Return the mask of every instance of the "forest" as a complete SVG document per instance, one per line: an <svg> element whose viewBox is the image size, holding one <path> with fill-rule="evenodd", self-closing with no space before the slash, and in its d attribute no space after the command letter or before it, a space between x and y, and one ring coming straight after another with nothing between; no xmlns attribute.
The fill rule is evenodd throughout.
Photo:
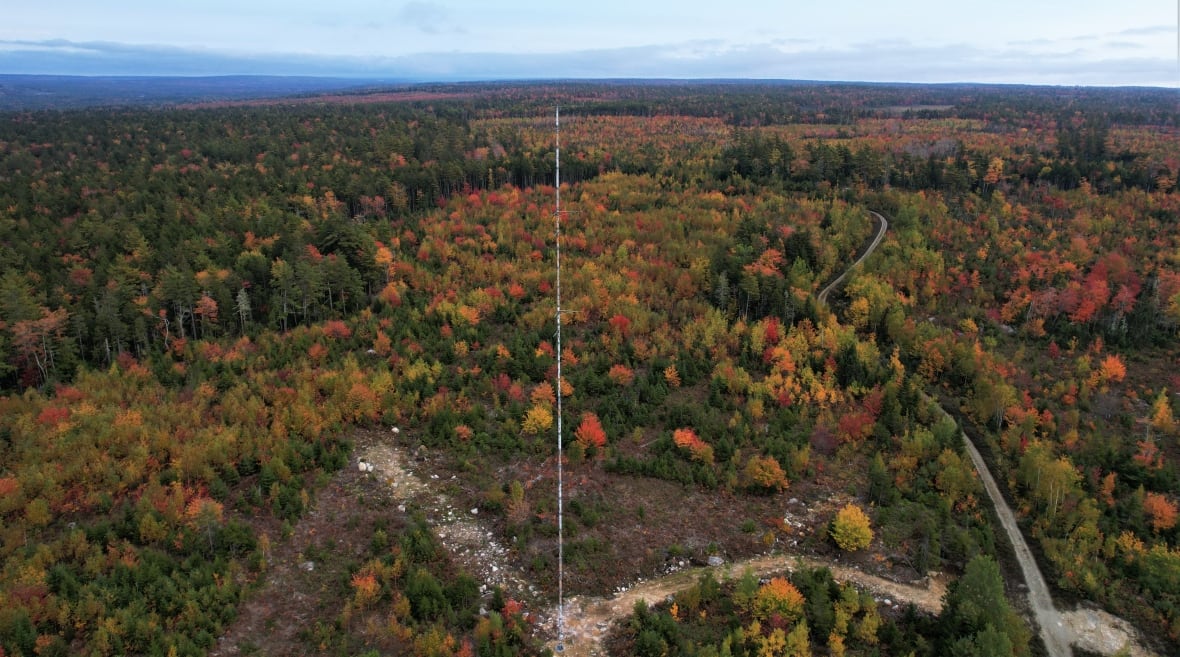
<svg viewBox="0 0 1180 657"><path fill-rule="evenodd" d="M556 595L555 415L560 394L567 480L565 593L600 596L681 563L782 552L841 559L864 570L905 581L945 572L952 580L940 615L888 608L823 569L721 582L706 576L662 605L638 606L607 640L613 655L1040 655L1016 603L1020 578L959 434L962 428L984 454L1059 601L1089 603L1131 621L1162 655L1180 652L1180 237L1180 111L1170 90L936 85L580 82L422 86L412 98L369 93L237 105L7 112L0 123L0 655L210 655L313 511L355 466L354 450L367 431L403 448L465 508L474 508L536 590L502 591L464 569L421 507L391 505L320 593L319 616L301 636L306 655L544 655L548 639L537 620ZM562 108L562 387L554 388L554 106ZM878 229L870 210L889 218L884 243L822 304L815 295L854 262ZM784 508L808 507L804 528L784 521Z"/></svg>

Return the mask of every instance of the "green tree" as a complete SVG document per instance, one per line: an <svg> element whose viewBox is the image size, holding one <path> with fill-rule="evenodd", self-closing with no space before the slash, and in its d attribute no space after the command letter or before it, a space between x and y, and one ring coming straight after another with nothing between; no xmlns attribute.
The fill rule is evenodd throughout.
<svg viewBox="0 0 1180 657"><path fill-rule="evenodd" d="M960 640L967 639L977 651L962 654L992 655L997 645L1003 643L995 636L997 632L1001 633L1009 640L1012 650L1006 654L1023 655L1028 653L1029 630L1007 601L998 564L991 556L979 555L968 562L963 575L949 587L940 620L946 632L949 654L961 654L957 650Z"/></svg>
<svg viewBox="0 0 1180 657"><path fill-rule="evenodd" d="M900 495L889 470L885 463L881 452L877 452L870 462L868 476L869 483L868 496L869 500L879 505L886 506L892 504L898 500Z"/></svg>
<svg viewBox="0 0 1180 657"><path fill-rule="evenodd" d="M936 486L950 505L965 499L967 495L978 495L980 491L980 483L976 476L972 465L957 453L948 448L943 450L937 461L939 469L935 479Z"/></svg>
<svg viewBox="0 0 1180 657"><path fill-rule="evenodd" d="M964 637L955 642L952 654L963 657L1011 657L1013 653L1012 643L1008 635L993 626L989 625L981 631L970 637Z"/></svg>
<svg viewBox="0 0 1180 657"><path fill-rule="evenodd" d="M1080 483L1081 477L1072 462L1065 456L1053 457L1052 446L1040 441L1034 441L1028 448L1021 459L1018 470L1019 480L1025 487L1032 500L1043 510L1051 521L1067 500L1081 497Z"/></svg>

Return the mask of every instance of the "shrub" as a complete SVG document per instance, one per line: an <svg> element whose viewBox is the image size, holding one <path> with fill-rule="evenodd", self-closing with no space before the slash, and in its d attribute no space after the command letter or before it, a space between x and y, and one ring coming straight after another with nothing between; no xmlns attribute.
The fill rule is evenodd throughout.
<svg viewBox="0 0 1180 657"><path fill-rule="evenodd" d="M775 492L786 488L788 484L785 474L777 460L769 456L764 457L752 456L748 461L743 471L746 487L758 491Z"/></svg>

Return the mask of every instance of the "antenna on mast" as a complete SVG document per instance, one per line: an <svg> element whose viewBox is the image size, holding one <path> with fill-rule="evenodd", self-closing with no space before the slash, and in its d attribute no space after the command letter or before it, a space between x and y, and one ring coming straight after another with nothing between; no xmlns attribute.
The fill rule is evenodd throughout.
<svg viewBox="0 0 1180 657"><path fill-rule="evenodd" d="M556 653L564 652L564 597L563 582L564 578L563 547L563 487L562 406L562 395L561 295L561 260L560 239L561 235L560 180L560 109L558 105L555 109L555 208L554 212L555 228L556 274L556 341L557 363L556 377L557 433L557 510L558 532L558 604Z"/></svg>

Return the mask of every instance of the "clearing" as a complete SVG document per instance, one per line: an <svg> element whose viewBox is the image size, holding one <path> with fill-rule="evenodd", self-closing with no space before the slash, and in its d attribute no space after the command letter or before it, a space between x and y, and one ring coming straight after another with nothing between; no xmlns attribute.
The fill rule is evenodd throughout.
<svg viewBox="0 0 1180 657"><path fill-rule="evenodd" d="M455 562L485 585L485 594L495 585L536 611L537 635L552 643L557 631L553 584L533 580L519 553L504 542L498 520L480 511L455 474L447 474L424 448L411 451L398 444L402 439L389 433L370 430L357 432L353 464L336 474L288 539L273 547L264 584L240 606L239 615L210 655L297 654L318 646L317 631L333 622L349 592L340 587L350 566L363 559L376 526L395 531L406 525L409 512L421 509ZM869 555L815 554L817 542L805 540L827 522L843 498L821 498L809 504L794 498L750 498L704 493L665 482L602 474L591 476L574 468L574 481L604 497L651 509L635 524L602 534L615 551L616 569L594 568L595 578L574 569L566 588L582 592L566 598L566 654L582 657L605 654L601 642L614 622L629 615L638 599L654 604L694 584L707 568L719 579L738 577L747 569L760 576L822 566L831 569L835 580L855 583L889 606L913 605L925 613L939 613L948 582L944 575L922 577L903 567ZM1126 646L1134 657L1151 657L1127 622L1095 609L1059 613L1062 628L1078 647L1107 656ZM764 518L777 508L778 537L767 546L764 533L737 531L735 518ZM730 558L720 566L701 566L702 544L712 536L713 550ZM694 504L705 505L708 513L693 513L693 523L685 523L683 512ZM693 545L684 554L652 549L652 545ZM792 495L820 494L822 486L792 487ZM373 465L372 472L360 472L357 460ZM610 595L592 595L608 581ZM738 536L727 542L722 534Z"/></svg>

